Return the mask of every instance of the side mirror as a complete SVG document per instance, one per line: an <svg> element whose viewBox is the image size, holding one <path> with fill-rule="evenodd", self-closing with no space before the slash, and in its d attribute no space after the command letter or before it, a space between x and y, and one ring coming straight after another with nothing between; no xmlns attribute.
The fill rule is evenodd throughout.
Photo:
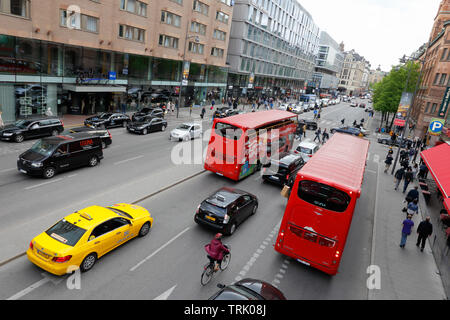
<svg viewBox="0 0 450 320"><path fill-rule="evenodd" d="M221 289L225 289L223 288L227 287L223 284L219 284L221 283L217 284L217 287Z"/></svg>

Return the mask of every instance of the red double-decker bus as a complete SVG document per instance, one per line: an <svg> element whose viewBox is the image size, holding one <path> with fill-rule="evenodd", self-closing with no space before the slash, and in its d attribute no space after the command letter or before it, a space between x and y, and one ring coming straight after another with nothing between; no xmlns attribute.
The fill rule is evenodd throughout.
<svg viewBox="0 0 450 320"><path fill-rule="evenodd" d="M297 125L297 115L290 112L278 110L270 110L237 115L224 118L216 118L213 123L212 130L205 161L204 168L208 170L237 181L246 177L261 168L262 164L266 163L270 158L280 153L288 151L292 148L295 135L294 135Z"/></svg>
<svg viewBox="0 0 450 320"><path fill-rule="evenodd" d="M363 178L369 145L369 141L356 137L344 134L336 133L302 168L297 175L291 191L282 221L275 246L275 250L309 266L316 268L328 274L333 275L337 273L351 223L357 199L360 197Z"/></svg>

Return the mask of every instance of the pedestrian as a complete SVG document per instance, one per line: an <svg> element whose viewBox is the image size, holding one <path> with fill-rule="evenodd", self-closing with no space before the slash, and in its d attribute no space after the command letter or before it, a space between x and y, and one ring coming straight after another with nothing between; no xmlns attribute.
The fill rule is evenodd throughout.
<svg viewBox="0 0 450 320"><path fill-rule="evenodd" d="M213 99L212 98L211 105L213 109L215 105L215 100Z"/></svg>
<svg viewBox="0 0 450 320"><path fill-rule="evenodd" d="M407 188L409 184L413 179L413 177L412 168L410 167L409 166L404 176L404 184L403 193L405 193Z"/></svg>
<svg viewBox="0 0 450 320"><path fill-rule="evenodd" d="M412 162L413 157L414 158L416 151L414 148L410 148L409 151L409 158Z"/></svg>
<svg viewBox="0 0 450 320"><path fill-rule="evenodd" d="M385 168L384 173L388 173L387 172L389 169L393 161L393 158L391 154L389 152L385 160Z"/></svg>
<svg viewBox="0 0 450 320"><path fill-rule="evenodd" d="M395 172L394 176L396 180L395 185L395 190L398 190L398 187L401 181L402 180L405 173L405 169L402 167Z"/></svg>
<svg viewBox="0 0 450 320"><path fill-rule="evenodd" d="M402 223L403 228L402 229L402 235L400 245L401 248L404 248L407 240L407 238L411 233L412 227L414 226L414 222L410 219L412 219L412 215L408 215L407 217Z"/></svg>
<svg viewBox="0 0 450 320"><path fill-rule="evenodd" d="M417 179L418 172L419 170L417 162L416 164L415 162L412 169L413 175L413 180Z"/></svg>
<svg viewBox="0 0 450 320"><path fill-rule="evenodd" d="M414 199L413 201L408 204L407 209L407 214L410 215L418 214L418 199Z"/></svg>
<svg viewBox="0 0 450 320"><path fill-rule="evenodd" d="M4 127L4 123L2 117L2 111L0 111L0 128Z"/></svg>
<svg viewBox="0 0 450 320"><path fill-rule="evenodd" d="M418 186L415 186L414 188L410 190L406 196L405 200L407 203L408 204L413 201L417 199L418 201L419 197Z"/></svg>
<svg viewBox="0 0 450 320"><path fill-rule="evenodd" d="M353 125L355 128L357 126L357 122L358 121L354 120Z"/></svg>
<svg viewBox="0 0 450 320"><path fill-rule="evenodd" d="M431 223L430 222L430 218L428 215L425 220L420 223L417 230L418 236L416 245L417 247L421 246L421 252L423 252L425 246L425 242L428 237L430 237L433 231L433 227Z"/></svg>
<svg viewBox="0 0 450 320"><path fill-rule="evenodd" d="M344 117L341 121L341 123L343 126L345 122L345 118Z"/></svg>
<svg viewBox="0 0 450 320"><path fill-rule="evenodd" d="M320 112L318 112L317 117L317 119L320 119L321 115L320 116Z"/></svg>
<svg viewBox="0 0 450 320"><path fill-rule="evenodd" d="M418 177L421 179L426 179L427 173L428 173L428 169L426 165L423 163L422 163L419 168L419 172Z"/></svg>
<svg viewBox="0 0 450 320"><path fill-rule="evenodd" d="M317 138L320 144L321 141L320 136L321 135L321 131L320 126L315 133L314 143L316 140Z"/></svg>
<svg viewBox="0 0 450 320"><path fill-rule="evenodd" d="M324 144L327 139L328 141L329 136L327 132L327 129L325 128L322 134L322 144Z"/></svg>
<svg viewBox="0 0 450 320"><path fill-rule="evenodd" d="M306 137L306 133L307 127L305 123L303 126L303 135L305 139Z"/></svg>
<svg viewBox="0 0 450 320"><path fill-rule="evenodd" d="M53 116L53 114L51 110L51 106L50 108L49 106L45 112L45 115L49 117Z"/></svg>
<svg viewBox="0 0 450 320"><path fill-rule="evenodd" d="M204 106L203 105L201 112L201 116L200 114L201 118L202 119L203 119L206 111Z"/></svg>

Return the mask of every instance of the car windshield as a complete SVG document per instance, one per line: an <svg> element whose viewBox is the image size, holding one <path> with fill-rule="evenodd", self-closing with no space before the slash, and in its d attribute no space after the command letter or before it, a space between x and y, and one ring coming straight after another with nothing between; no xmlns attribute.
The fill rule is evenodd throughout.
<svg viewBox="0 0 450 320"><path fill-rule="evenodd" d="M15 122L15 126L19 127L20 128L27 128L29 124L30 125L32 121L28 120L19 120Z"/></svg>
<svg viewBox="0 0 450 320"><path fill-rule="evenodd" d="M227 212L227 209L222 207L219 207L213 204L208 202L208 199L201 204L200 210L205 211L216 214L216 215L224 217Z"/></svg>
<svg viewBox="0 0 450 320"><path fill-rule="evenodd" d="M112 115L108 113L107 113L103 113L97 117L100 119L107 119Z"/></svg>
<svg viewBox="0 0 450 320"><path fill-rule="evenodd" d="M42 155L47 156L51 155L58 145L45 140L39 140L32 146L30 150Z"/></svg>
<svg viewBox="0 0 450 320"><path fill-rule="evenodd" d="M177 125L176 129L181 130L188 130L192 127L186 124L182 124L178 126Z"/></svg>
<svg viewBox="0 0 450 320"><path fill-rule="evenodd" d="M301 152L301 153L308 154L312 154L312 149L311 149L304 147L299 146L297 150Z"/></svg>
<svg viewBox="0 0 450 320"><path fill-rule="evenodd" d="M58 241L73 247L76 244L86 231L86 230L79 227L63 219L57 223L45 232L49 235L49 236Z"/></svg>

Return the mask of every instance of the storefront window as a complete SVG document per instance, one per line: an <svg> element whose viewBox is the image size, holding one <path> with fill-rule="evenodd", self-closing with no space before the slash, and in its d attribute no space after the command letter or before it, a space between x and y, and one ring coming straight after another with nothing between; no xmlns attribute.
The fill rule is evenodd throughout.
<svg viewBox="0 0 450 320"><path fill-rule="evenodd" d="M15 38L10 36L4 35L0 35L0 74L15 74L16 70L16 65L14 57Z"/></svg>
<svg viewBox="0 0 450 320"><path fill-rule="evenodd" d="M40 61L40 41L27 39L17 38L16 41L16 60L17 74L30 75L40 75L41 66Z"/></svg>
<svg viewBox="0 0 450 320"><path fill-rule="evenodd" d="M63 50L62 45L43 42L41 42L40 50L41 64L41 74L51 76L63 76L63 60L62 56Z"/></svg>
<svg viewBox="0 0 450 320"><path fill-rule="evenodd" d="M16 111L16 118L22 118L27 117L33 115L44 115L47 108L47 85L35 84L16 84L14 87L15 91Z"/></svg>
<svg viewBox="0 0 450 320"><path fill-rule="evenodd" d="M208 66L208 82L211 83L226 83L227 79L227 68L225 68L214 66Z"/></svg>
<svg viewBox="0 0 450 320"><path fill-rule="evenodd" d="M155 58L152 61L152 80L169 81L180 81L179 77L180 63L182 63L178 61ZM191 67L192 69L192 64Z"/></svg>
<svg viewBox="0 0 450 320"><path fill-rule="evenodd" d="M149 78L148 77L149 69L150 58L146 56L130 55L129 64L129 78L139 79L140 80L144 81Z"/></svg>
<svg viewBox="0 0 450 320"><path fill-rule="evenodd" d="M75 77L78 75L82 68L82 61L81 63L82 55L82 49L79 47L65 46L64 49L64 76L67 77Z"/></svg>

